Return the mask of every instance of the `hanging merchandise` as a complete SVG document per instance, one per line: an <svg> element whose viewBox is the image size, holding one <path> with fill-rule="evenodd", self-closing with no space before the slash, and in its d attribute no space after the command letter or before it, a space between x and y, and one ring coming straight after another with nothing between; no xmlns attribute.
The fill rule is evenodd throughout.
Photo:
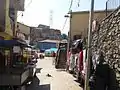
<svg viewBox="0 0 120 90"><path fill-rule="evenodd" d="M21 52L21 48L18 46L14 46L13 49L13 53L20 53Z"/></svg>
<svg viewBox="0 0 120 90"><path fill-rule="evenodd" d="M23 61L21 62L26 63L28 62L28 54L26 50L23 50Z"/></svg>
<svg viewBox="0 0 120 90"><path fill-rule="evenodd" d="M9 67L11 63L10 58L10 50L5 50L5 66L8 66Z"/></svg>

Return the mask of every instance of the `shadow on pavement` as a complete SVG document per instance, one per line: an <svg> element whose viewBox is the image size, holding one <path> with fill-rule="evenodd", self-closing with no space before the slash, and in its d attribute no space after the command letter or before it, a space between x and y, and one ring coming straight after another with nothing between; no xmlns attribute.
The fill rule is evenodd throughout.
<svg viewBox="0 0 120 90"><path fill-rule="evenodd" d="M84 90L84 84L80 83L81 82L77 80L73 80L79 84L79 87L83 88L83 90Z"/></svg>
<svg viewBox="0 0 120 90"><path fill-rule="evenodd" d="M63 69L56 69L56 71L60 72L65 71L67 70Z"/></svg>
<svg viewBox="0 0 120 90"><path fill-rule="evenodd" d="M36 73L41 73L42 68L36 68Z"/></svg>
<svg viewBox="0 0 120 90"><path fill-rule="evenodd" d="M31 86L30 84L27 88L27 90L50 90L50 84L40 85L40 79L39 81L38 77L36 77L31 84Z"/></svg>
<svg viewBox="0 0 120 90"><path fill-rule="evenodd" d="M74 80L75 82L80 83L78 80Z"/></svg>
<svg viewBox="0 0 120 90"><path fill-rule="evenodd" d="M46 84L44 85L40 85L40 87L36 90L50 90L50 84Z"/></svg>

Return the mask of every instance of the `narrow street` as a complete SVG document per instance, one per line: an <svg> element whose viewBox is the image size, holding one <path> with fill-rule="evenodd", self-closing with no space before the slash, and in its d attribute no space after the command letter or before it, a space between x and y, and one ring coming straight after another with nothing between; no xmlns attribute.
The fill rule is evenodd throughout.
<svg viewBox="0 0 120 90"><path fill-rule="evenodd" d="M82 90L82 88L78 85L80 84L76 82L74 77L70 74L62 70L56 70L54 67L54 65L52 65L52 58L46 58L42 60L40 60L38 61L37 66L37 78L33 81L33 85L32 83L28 88L28 90Z"/></svg>

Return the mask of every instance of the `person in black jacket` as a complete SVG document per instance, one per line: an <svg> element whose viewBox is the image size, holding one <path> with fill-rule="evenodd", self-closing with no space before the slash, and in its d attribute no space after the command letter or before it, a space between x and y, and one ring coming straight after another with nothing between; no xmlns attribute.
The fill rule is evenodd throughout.
<svg viewBox="0 0 120 90"><path fill-rule="evenodd" d="M115 75L113 71L106 62L105 63L104 57L102 52L101 51L98 59L98 62L100 63L96 64L96 69L95 67L94 72L90 78L90 90L117 90L116 85L116 79Z"/></svg>
<svg viewBox="0 0 120 90"><path fill-rule="evenodd" d="M97 65L96 66L95 74L96 78L96 90L106 90L108 86L109 78L110 68L109 70L109 65L105 62L103 54L101 53L100 57L99 58L99 64Z"/></svg>

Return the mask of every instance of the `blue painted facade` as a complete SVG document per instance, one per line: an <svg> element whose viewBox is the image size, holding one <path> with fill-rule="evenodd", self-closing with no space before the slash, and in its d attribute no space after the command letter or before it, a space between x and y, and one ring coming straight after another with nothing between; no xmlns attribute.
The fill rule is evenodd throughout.
<svg viewBox="0 0 120 90"><path fill-rule="evenodd" d="M56 43L50 42L40 42L39 41L38 46L40 50L44 50L52 48L56 48Z"/></svg>

